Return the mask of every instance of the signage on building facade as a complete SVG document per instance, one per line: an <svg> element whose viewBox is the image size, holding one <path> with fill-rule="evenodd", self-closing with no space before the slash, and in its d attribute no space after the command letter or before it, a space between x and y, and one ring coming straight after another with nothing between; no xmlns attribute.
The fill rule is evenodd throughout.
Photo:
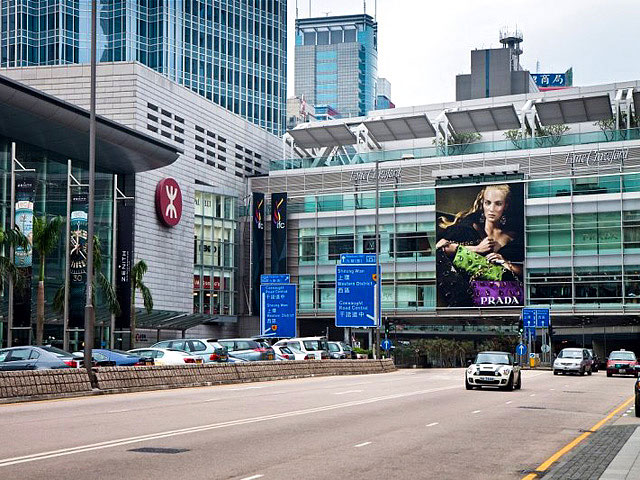
<svg viewBox="0 0 640 480"><path fill-rule="evenodd" d="M272 220L271 229L271 274L283 274L287 272L287 193L273 193L271 197Z"/></svg>
<svg viewBox="0 0 640 480"><path fill-rule="evenodd" d="M86 285L87 263L88 217L88 195L84 192L78 192L73 194L71 199L70 238L70 270L69 313L69 321L68 325L70 329L84 329L85 289Z"/></svg>
<svg viewBox="0 0 640 480"><path fill-rule="evenodd" d="M124 330L130 328L131 312L131 296L132 292L131 279L131 271L134 251L133 236L134 212L134 205L119 204L117 214L116 267L116 292L121 311L120 315L115 317L115 326L117 330Z"/></svg>
<svg viewBox="0 0 640 480"><path fill-rule="evenodd" d="M351 171L350 180L353 183L357 183L361 182L366 183L375 183L376 179L376 169L374 168L368 170L363 170ZM396 168L388 168L378 169L378 177L380 182L399 180L402 175L402 170L401 166Z"/></svg>
<svg viewBox="0 0 640 480"><path fill-rule="evenodd" d="M252 284L251 311L255 315L260 311L260 280L261 276L264 272L264 242L265 226L264 222L265 214L265 197L263 193L257 192L252 192L252 227L251 258L251 280Z"/></svg>
<svg viewBox="0 0 640 480"><path fill-rule="evenodd" d="M161 180L156 187L155 200L157 214L162 223L168 227L172 227L178 224L181 218L182 210L182 195L181 190L176 180L170 177Z"/></svg>
<svg viewBox="0 0 640 480"><path fill-rule="evenodd" d="M23 277L27 287L19 289L14 289L14 327L31 327L31 301L32 259L33 225L34 204L36 189L36 179L32 177L28 177L16 181L15 190L15 227L27 237L29 243L26 248L19 246L15 248L15 254L14 258L15 266Z"/></svg>
<svg viewBox="0 0 640 480"><path fill-rule="evenodd" d="M598 167L616 165L622 165L624 161L628 158L629 153L629 149L625 147L616 149L602 151L598 150L591 150L587 152L568 152L565 161L565 165L569 165L573 167Z"/></svg>

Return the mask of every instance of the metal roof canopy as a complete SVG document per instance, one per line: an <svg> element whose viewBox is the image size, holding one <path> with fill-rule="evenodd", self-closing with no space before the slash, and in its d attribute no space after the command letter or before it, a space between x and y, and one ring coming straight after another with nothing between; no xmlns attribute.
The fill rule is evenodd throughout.
<svg viewBox="0 0 640 480"><path fill-rule="evenodd" d="M307 148L316 148L340 146L353 145L357 143L356 135L350 130L346 124L340 123L341 124L326 125L304 124L288 131L293 138L298 147Z"/></svg>
<svg viewBox="0 0 640 480"><path fill-rule="evenodd" d="M86 164L89 154L89 130L90 116L88 111L35 89L0 75L0 107L2 111L0 118L0 134L11 140L27 143L59 154L66 158ZM126 174L150 170L167 166L174 162L182 152L171 145L101 116L96 117L96 171Z"/></svg>
<svg viewBox="0 0 640 480"><path fill-rule="evenodd" d="M610 99L608 94L594 96L552 101L545 101L535 104L536 111L540 122L543 126L563 124L590 122L611 119L613 116Z"/></svg>
<svg viewBox="0 0 640 480"><path fill-rule="evenodd" d="M372 137L379 142L384 142L424 138L435 137L436 132L433 126L425 114L418 115L386 119L366 120L362 123L367 129Z"/></svg>
<svg viewBox="0 0 640 480"><path fill-rule="evenodd" d="M633 93L633 98L636 118L640 118L640 91L637 91Z"/></svg>
<svg viewBox="0 0 640 480"><path fill-rule="evenodd" d="M492 107L479 109L445 112L448 120L456 133L464 133L485 132L505 130L521 128L521 123L513 105L506 105L508 106Z"/></svg>

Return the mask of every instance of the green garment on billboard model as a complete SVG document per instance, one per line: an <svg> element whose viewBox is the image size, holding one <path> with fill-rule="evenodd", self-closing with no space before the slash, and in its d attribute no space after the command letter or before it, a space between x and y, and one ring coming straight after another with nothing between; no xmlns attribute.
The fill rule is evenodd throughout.
<svg viewBox="0 0 640 480"><path fill-rule="evenodd" d="M498 281L502 280L503 274L505 270L502 266L491 263L483 256L470 250L466 247L459 245L453 260L453 265L457 268L465 271L470 276L472 280L487 280Z"/></svg>

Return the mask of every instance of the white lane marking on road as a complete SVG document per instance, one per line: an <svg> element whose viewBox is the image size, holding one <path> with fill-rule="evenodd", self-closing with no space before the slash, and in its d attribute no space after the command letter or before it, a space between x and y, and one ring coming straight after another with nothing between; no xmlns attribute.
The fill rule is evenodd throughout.
<svg viewBox="0 0 640 480"><path fill-rule="evenodd" d="M356 448L357 448L369 445L373 442L363 442L365 443L358 444L353 447Z"/></svg>
<svg viewBox="0 0 640 480"><path fill-rule="evenodd" d="M438 422L434 422L429 424L425 425L428 427L430 427L435 426L439 424Z"/></svg>
<svg viewBox="0 0 640 480"><path fill-rule="evenodd" d="M555 388L551 388L550 391L555 391Z"/></svg>
<svg viewBox="0 0 640 480"><path fill-rule="evenodd" d="M532 397L536 396L535 392L534 394L530 394L529 396Z"/></svg>
<svg viewBox="0 0 640 480"><path fill-rule="evenodd" d="M262 477L265 476L261 474L257 474L249 477L246 477L240 480L254 480Z"/></svg>
<svg viewBox="0 0 640 480"><path fill-rule="evenodd" d="M260 389L264 387L260 386L249 386L251 387L233 388L227 389L227 391L242 391L247 390Z"/></svg>
<svg viewBox="0 0 640 480"><path fill-rule="evenodd" d="M341 395L353 393L360 393L363 391L361 390L350 390L346 391L340 392L335 392L332 394L337 395Z"/></svg>
<svg viewBox="0 0 640 480"><path fill-rule="evenodd" d="M212 399L208 399L203 402L210 402L217 401L220 399L216 398L210 398Z"/></svg>
<svg viewBox="0 0 640 480"><path fill-rule="evenodd" d="M543 375L547 372L541 372L539 373L528 375L527 374L527 378L531 378L536 377L542 375Z"/></svg>
<svg viewBox="0 0 640 480"><path fill-rule="evenodd" d="M472 412L474 414L476 414L481 412L481 410L477 410Z"/></svg>
<svg viewBox="0 0 640 480"><path fill-rule="evenodd" d="M116 410L108 411L107 413L111 414L112 413L120 413L132 411L132 409L122 409L120 410Z"/></svg>
<svg viewBox="0 0 640 480"><path fill-rule="evenodd" d="M389 400L393 400L460 388L458 384L449 386L434 388L357 400L324 406L255 417L179 429L132 437L127 437L114 440L27 455L23 456L0 459L0 468L18 464L75 454L98 450L154 440L230 427L257 423L285 418L305 415L375 403Z"/></svg>
<svg viewBox="0 0 640 480"><path fill-rule="evenodd" d="M507 401L506 404L510 404L513 402L511 401Z"/></svg>

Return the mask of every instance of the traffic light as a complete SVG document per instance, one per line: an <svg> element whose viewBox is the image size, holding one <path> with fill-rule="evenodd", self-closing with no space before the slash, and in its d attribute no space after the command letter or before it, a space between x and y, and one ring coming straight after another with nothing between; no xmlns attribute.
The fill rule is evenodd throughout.
<svg viewBox="0 0 640 480"><path fill-rule="evenodd" d="M522 318L520 318L519 321L518 328L518 332L520 336L523 336L524 332L524 326Z"/></svg>
<svg viewBox="0 0 640 480"><path fill-rule="evenodd" d="M385 336L388 336L389 334L390 328L390 324L389 320L385 320L384 323L384 332Z"/></svg>

